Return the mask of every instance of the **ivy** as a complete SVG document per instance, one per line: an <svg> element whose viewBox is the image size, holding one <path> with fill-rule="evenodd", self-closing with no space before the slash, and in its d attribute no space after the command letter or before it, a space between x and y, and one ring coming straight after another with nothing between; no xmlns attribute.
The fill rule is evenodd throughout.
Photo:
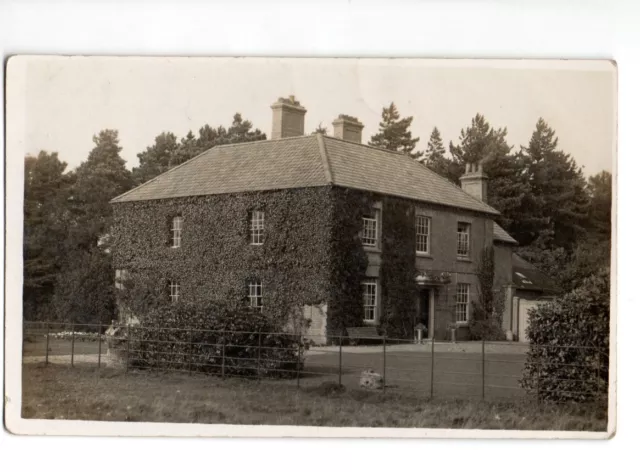
<svg viewBox="0 0 640 472"><path fill-rule="evenodd" d="M386 197L383 201L383 216L382 257L380 271L380 278L383 306L381 323L386 335L398 338L407 338L412 336L416 318L415 299L417 289L415 279L416 274L415 265L415 217L414 206L408 202L396 198Z"/></svg>
<svg viewBox="0 0 640 472"><path fill-rule="evenodd" d="M502 327L502 315L504 308L505 293L503 289L499 290L497 296L494 289L495 270L495 266L494 250L493 246L487 246L483 248L478 275L479 285L479 298L478 302L473 302L472 316L469 322L469 330L471 339L480 340L504 340L504 333Z"/></svg>
<svg viewBox="0 0 640 472"><path fill-rule="evenodd" d="M113 248L114 268L127 270L128 276L125 287L119 294L121 313L143 314L169 303L167 286L170 279L180 283L180 303L197 304L219 303L230 313L246 304L246 281L252 278L262 280L264 310L282 328L299 317L301 306L328 303L327 334L342 334L347 326L356 326L362 323L362 293L361 282L366 273L367 259L359 239L362 217L370 207L371 198L362 192L338 188L323 187L120 203L114 205ZM248 241L249 215L252 210L265 211L265 237L263 246L251 246ZM177 214L184 218L181 248L172 248L167 243L169 232L166 221Z"/></svg>

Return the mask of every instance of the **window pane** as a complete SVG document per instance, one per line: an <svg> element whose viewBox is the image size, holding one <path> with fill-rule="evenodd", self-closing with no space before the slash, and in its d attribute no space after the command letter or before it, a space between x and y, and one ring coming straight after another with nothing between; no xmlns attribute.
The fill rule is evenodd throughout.
<svg viewBox="0 0 640 472"><path fill-rule="evenodd" d="M249 307L256 308L262 310L263 302L262 296L263 294L263 290L261 281L251 281L248 286L249 292Z"/></svg>
<svg viewBox="0 0 640 472"><path fill-rule="evenodd" d="M429 253L430 249L430 218L425 216L420 215L416 217L416 252Z"/></svg>
<svg viewBox="0 0 640 472"><path fill-rule="evenodd" d="M469 256L470 250L470 224L466 223L458 223L457 236L457 255L465 257Z"/></svg>
<svg viewBox="0 0 640 472"><path fill-rule="evenodd" d="M181 246L181 236L183 224L183 219L179 216L173 218L172 225L172 247L177 248Z"/></svg>
<svg viewBox="0 0 640 472"><path fill-rule="evenodd" d="M455 314L457 322L468 322L469 300L470 284L458 283L456 289L456 301Z"/></svg>
<svg viewBox="0 0 640 472"><path fill-rule="evenodd" d="M250 236L251 244L256 245L260 245L264 243L265 232L264 229L264 218L265 220L264 212L260 211L254 211L251 213Z"/></svg>
<svg viewBox="0 0 640 472"><path fill-rule="evenodd" d="M364 315L364 319L368 321L375 321L376 316L377 300L377 284L374 280L374 282L363 282L363 297Z"/></svg>
<svg viewBox="0 0 640 472"><path fill-rule="evenodd" d="M362 217L363 222L362 237L361 237L363 245L372 246L377 246L377 214L373 217Z"/></svg>

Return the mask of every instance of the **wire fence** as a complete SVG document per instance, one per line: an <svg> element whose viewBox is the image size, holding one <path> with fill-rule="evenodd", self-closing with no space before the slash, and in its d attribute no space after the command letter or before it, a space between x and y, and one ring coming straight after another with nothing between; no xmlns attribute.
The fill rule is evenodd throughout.
<svg viewBox="0 0 640 472"><path fill-rule="evenodd" d="M201 372L225 378L237 377L308 388L329 383L351 388L361 388L430 398L527 399L562 402L603 400L607 395L606 375L608 364L608 354L597 347L552 345L532 346L522 343L490 342L464 342L458 343L378 337L352 339L346 336L326 337L321 345L314 345L312 337L289 333L267 333L243 331L216 331L185 328L147 327L136 325L114 325L24 322L23 363L37 363L122 369L125 373L136 370L194 373Z"/></svg>

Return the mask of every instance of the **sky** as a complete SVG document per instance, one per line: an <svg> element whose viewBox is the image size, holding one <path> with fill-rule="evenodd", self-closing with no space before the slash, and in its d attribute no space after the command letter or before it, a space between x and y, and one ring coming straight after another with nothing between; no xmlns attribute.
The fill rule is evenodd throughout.
<svg viewBox="0 0 640 472"><path fill-rule="evenodd" d="M467 127L476 113L482 113L493 127L507 127L507 140L515 149L527 145L539 117L543 117L556 132L560 149L571 154L588 177L602 170L612 171L615 156L616 70L612 64L604 61L444 60L405 59L166 58L28 57L20 89L24 92L15 100L24 118L24 154L37 154L40 150L55 151L72 169L86 159L93 146L92 137L102 129L110 128L119 130L122 155L130 169L138 164L137 154L153 143L155 136L164 131L171 131L180 138L190 130L195 133L204 124L229 126L235 112L239 112L270 137L271 125L271 105L279 97L294 95L306 109L305 131L310 134L320 122L332 132L331 122L341 113L358 117L364 125L363 143L377 132L383 106L395 101L401 116L413 116L412 133L420 139L416 149L425 150L433 127L439 128L447 149L450 140L457 144L461 129ZM13 89L9 75L8 94Z"/></svg>

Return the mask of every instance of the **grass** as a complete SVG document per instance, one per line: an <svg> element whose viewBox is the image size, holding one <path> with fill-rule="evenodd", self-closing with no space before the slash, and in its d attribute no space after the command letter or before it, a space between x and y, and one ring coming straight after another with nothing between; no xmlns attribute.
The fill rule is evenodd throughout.
<svg viewBox="0 0 640 472"><path fill-rule="evenodd" d="M90 367L69 367L60 365L26 364L23 368L23 393L22 414L23 418L189 423L385 427L400 427L595 431L606 431L607 411L587 405L538 405L520 400L498 401L419 399L388 393L367 392L352 388L347 389L331 382L296 389L294 385L242 379L223 379L198 374L130 372Z"/></svg>

